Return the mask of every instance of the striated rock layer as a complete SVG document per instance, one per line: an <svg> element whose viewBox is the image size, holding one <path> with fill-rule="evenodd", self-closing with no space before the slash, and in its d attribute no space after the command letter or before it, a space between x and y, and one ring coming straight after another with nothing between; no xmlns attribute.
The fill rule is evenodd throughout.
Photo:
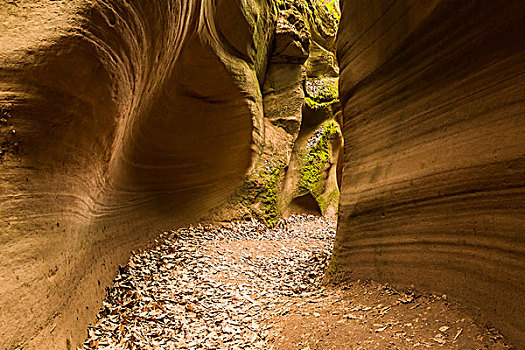
<svg viewBox="0 0 525 350"><path fill-rule="evenodd" d="M181 0L17 1L0 0L0 9L0 166L0 349L17 347L47 349L72 348L85 338L85 325L94 317L104 293L118 266L128 258L130 252L148 241L159 228L171 228L227 200L249 167L258 147L262 108L259 78L265 70L267 50L273 31L267 2L251 2L242 8L236 1L222 0L214 6L211 1Z"/></svg>
<svg viewBox="0 0 525 350"><path fill-rule="evenodd" d="M344 112L345 159L338 229L332 271L354 279L372 279L445 293L479 310L517 346L525 346L523 319L525 311L525 52L525 5L519 1L366 1L344 0L338 40L338 55L341 71L340 89Z"/></svg>

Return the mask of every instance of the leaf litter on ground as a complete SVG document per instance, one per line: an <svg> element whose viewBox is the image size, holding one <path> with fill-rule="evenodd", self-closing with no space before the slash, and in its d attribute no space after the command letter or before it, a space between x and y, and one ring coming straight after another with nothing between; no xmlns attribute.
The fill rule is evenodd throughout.
<svg viewBox="0 0 525 350"><path fill-rule="evenodd" d="M290 296L311 296L322 291L321 282L331 254L335 232L335 222L321 217L293 215L271 228L256 220L241 221L212 225L201 225L164 232L159 239L156 247L133 255L126 266L121 267L112 287L107 292L107 296L96 322L88 328L88 338L83 345L83 349L267 349L268 331L264 325L265 321L277 314L286 314Z"/></svg>
<svg viewBox="0 0 525 350"><path fill-rule="evenodd" d="M295 349L299 348L336 349L433 348L437 346L452 349L475 348L512 349L499 332L476 324L461 307L450 303L446 295L421 294L411 289L399 291L390 286L371 281L355 281L332 286L323 285L324 272L330 260L335 234L336 221L316 216L293 215L271 228L256 220L238 221L185 227L162 233L153 248L134 254L126 266L120 268L94 324L88 327L88 336L82 348L87 350L214 349Z"/></svg>

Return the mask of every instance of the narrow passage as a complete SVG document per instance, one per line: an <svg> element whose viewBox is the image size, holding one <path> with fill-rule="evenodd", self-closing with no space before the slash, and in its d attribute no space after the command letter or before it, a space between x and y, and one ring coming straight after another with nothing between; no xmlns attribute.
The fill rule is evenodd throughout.
<svg viewBox="0 0 525 350"><path fill-rule="evenodd" d="M97 318L97 322L89 327L84 349L396 349L419 348L470 349L506 349L510 348L496 330L478 325L459 305L448 302L446 297L408 291L400 292L386 285L370 282L339 283L336 287L323 283L324 271L328 264L335 234L335 222L321 217L293 215L272 229L254 220L184 228L163 233L154 248L133 255L126 266L121 268Z"/></svg>

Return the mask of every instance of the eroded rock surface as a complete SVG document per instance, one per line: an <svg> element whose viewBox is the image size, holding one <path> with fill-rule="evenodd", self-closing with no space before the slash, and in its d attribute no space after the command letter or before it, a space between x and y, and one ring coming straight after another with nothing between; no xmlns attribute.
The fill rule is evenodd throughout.
<svg viewBox="0 0 525 350"><path fill-rule="evenodd" d="M335 217L338 205L342 147L343 143L340 127L340 109L338 89L338 77L339 71L335 57L335 39L340 16L338 2L334 0L313 1L293 0L274 1L276 17L275 37L270 51L268 68L262 88L264 118L262 122L262 138L257 160L228 205L211 216L216 219L231 218L256 217L273 226L281 216L293 213L307 213Z"/></svg>
<svg viewBox="0 0 525 350"><path fill-rule="evenodd" d="M345 158L339 221L334 254L335 272L356 279L372 279L439 292L461 299L482 312L518 346L525 346L523 315L525 311L525 243L524 239L525 131L524 115L525 111L525 6L519 1L500 2L480 1L457 2L443 1L344 1L338 41L338 54L341 71L340 86L344 115Z"/></svg>
<svg viewBox="0 0 525 350"><path fill-rule="evenodd" d="M518 346L525 346L523 330L525 246L523 238L524 137L525 8L520 2L374 1L344 1L338 51L342 75L339 83L334 42L338 10L333 1L134 0L0 1L0 261L0 348L70 349L83 340L85 325L92 319L119 264L124 264L131 250L145 244L159 228L174 228L231 199L271 222L290 209L334 214L344 162L342 209L332 272L337 275L386 281L401 287L413 284L422 289L446 293L479 309ZM345 155L342 159L340 99L344 108Z"/></svg>
<svg viewBox="0 0 525 350"><path fill-rule="evenodd" d="M230 200L230 216L256 215L274 223L291 208L302 211L335 214L339 192L336 171L342 144L339 123L333 118L338 107L335 37L340 11L333 0L316 3L305 1L254 1L164 0L152 3L145 1L2 1L0 16L5 19L0 25L0 201L2 269L0 273L1 308L0 347L31 346L66 348L78 343L85 324L91 319L102 297L103 290L132 249L145 244L156 230L191 221ZM297 206L295 197L306 197L311 203ZM223 211L214 217L221 219L227 216Z"/></svg>
<svg viewBox="0 0 525 350"><path fill-rule="evenodd" d="M85 325L91 320L118 265L126 261L131 249L141 246L161 227L172 227L189 220L228 199L249 168L260 142L258 123L262 121L262 99L258 81L266 69L267 52L274 30L267 2L250 2L243 7L234 1L221 1L215 5L210 1L177 0L147 1L77 1L0 1L0 140L0 261L0 348L70 348L84 339Z"/></svg>

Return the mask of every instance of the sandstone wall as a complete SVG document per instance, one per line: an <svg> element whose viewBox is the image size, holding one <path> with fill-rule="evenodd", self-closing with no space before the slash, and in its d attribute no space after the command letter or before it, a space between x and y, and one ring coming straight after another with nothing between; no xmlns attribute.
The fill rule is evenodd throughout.
<svg viewBox="0 0 525 350"><path fill-rule="evenodd" d="M72 348L84 339L86 325L94 316L119 264L125 263L131 250L140 247L162 228L172 228L199 215L229 198L235 186L248 170L258 147L262 108L259 78L265 70L267 51L273 31L267 2L253 2L242 6L236 1L222 1L215 7L211 1L178 0L90 1L0 1L0 254L0 348L12 348L18 345L36 349Z"/></svg>
<svg viewBox="0 0 525 350"><path fill-rule="evenodd" d="M343 0L341 25L338 40L338 55L341 71L340 89L344 112L345 157L339 220L332 270L354 279L370 279L444 293L482 311L490 321L518 346L525 346L524 317L525 309L525 50L525 5L519 1L432 1Z"/></svg>
<svg viewBox="0 0 525 350"><path fill-rule="evenodd" d="M281 217L294 213L335 216L337 211L340 177L339 156L342 151L342 137L340 129L340 106L337 86L339 72L335 56L335 40L340 17L338 0L315 1L295 0L271 0L275 24L275 33L269 53L267 70L262 80L262 100L264 119L256 128L261 136L257 152L258 158L227 206L220 207L204 219L208 221L256 217L270 225L276 224Z"/></svg>

